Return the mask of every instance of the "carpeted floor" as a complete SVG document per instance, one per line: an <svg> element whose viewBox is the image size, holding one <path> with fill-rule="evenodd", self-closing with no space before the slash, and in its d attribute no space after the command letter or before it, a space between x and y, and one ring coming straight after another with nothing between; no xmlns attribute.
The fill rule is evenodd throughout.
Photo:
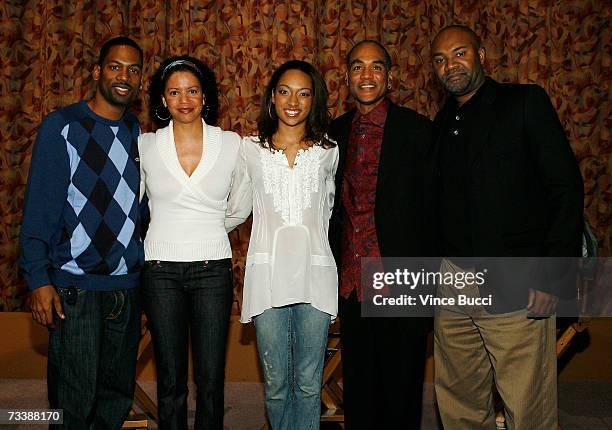
<svg viewBox="0 0 612 430"><path fill-rule="evenodd" d="M564 430L612 430L612 381L589 381L587 382L560 382L559 389L560 423ZM225 430L260 430L265 418L263 402L263 385L258 383L226 383L225 392ZM20 408L24 409L46 408L46 380L5 379L0 381L0 409ZM425 384L422 430L441 430L441 426L438 422L436 413L434 392L431 384ZM44 426L24 425L0 425L8 430L32 430L45 428ZM195 401L192 388L189 398L190 413L190 424L193 424ZM155 382L141 382L141 386L154 398ZM336 424L326 424L321 430L335 430L339 428ZM154 424L149 428L156 429Z"/></svg>

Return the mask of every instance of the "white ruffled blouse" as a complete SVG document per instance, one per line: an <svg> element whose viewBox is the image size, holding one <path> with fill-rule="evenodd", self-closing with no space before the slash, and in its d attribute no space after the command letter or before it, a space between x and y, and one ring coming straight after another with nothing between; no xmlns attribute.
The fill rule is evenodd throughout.
<svg viewBox="0 0 612 430"><path fill-rule="evenodd" d="M227 209L225 224L228 231L241 224L253 210L253 223L246 263L241 321L245 323L270 308L299 303L308 303L333 317L337 315L337 268L329 245L328 230L335 192L334 178L338 161L338 147L327 149L317 145L305 150L299 150L293 168L289 168L287 159L282 151L263 148L256 137L247 137L242 140Z"/></svg>

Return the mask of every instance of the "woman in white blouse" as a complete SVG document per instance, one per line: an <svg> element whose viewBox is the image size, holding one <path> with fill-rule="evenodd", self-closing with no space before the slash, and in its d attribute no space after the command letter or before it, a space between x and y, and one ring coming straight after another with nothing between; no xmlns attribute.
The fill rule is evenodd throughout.
<svg viewBox="0 0 612 430"><path fill-rule="evenodd" d="M274 73L266 89L258 122L259 137L245 138L242 143L227 211L226 226L229 230L242 223L253 210L253 223L246 264L241 322L255 321L258 350L264 376L267 415L273 430L319 429L321 381L329 322L337 314L337 271L328 240L328 228L334 197L334 177L338 160L338 150L335 143L329 140L325 134L330 118L327 108L327 88L320 74L309 63L293 60L282 65Z"/></svg>
<svg viewBox="0 0 612 430"><path fill-rule="evenodd" d="M195 383L197 387L195 429L223 429L224 400L223 396L226 341L233 293L230 243L223 225L232 175L236 163L240 140L238 135L211 125L216 122L218 110L218 94L214 73L199 60L186 56L166 59L151 79L150 115L162 127L155 132L142 135L139 144L141 167L141 193L146 189L151 219L144 243L145 265L143 272L143 301L152 334L156 359L159 423L160 429L187 429L187 390L189 334L191 339Z"/></svg>

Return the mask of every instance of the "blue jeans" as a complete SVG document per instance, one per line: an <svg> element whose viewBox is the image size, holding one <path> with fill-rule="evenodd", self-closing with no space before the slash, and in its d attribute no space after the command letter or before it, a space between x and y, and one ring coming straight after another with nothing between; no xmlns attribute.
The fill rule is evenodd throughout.
<svg viewBox="0 0 612 430"><path fill-rule="evenodd" d="M330 315L316 309L309 304L296 304L283 307L269 309L254 318L257 340L257 346L265 383L265 403L269 422L272 430L302 430L319 428L321 404L320 393Z"/></svg>
<svg viewBox="0 0 612 430"><path fill-rule="evenodd" d="M143 300L153 340L157 372L157 388L159 423L160 429L187 429L188 361L189 334L191 336L196 402L195 429L223 430L225 357L228 329L233 293L231 259L191 262L146 261L143 270Z"/></svg>
<svg viewBox="0 0 612 430"><path fill-rule="evenodd" d="M135 384L135 375L141 316L139 288L104 292L56 287L66 316L65 321L55 317L56 328L50 331L48 355L48 392L50 407L64 410L64 429L120 429L131 408Z"/></svg>

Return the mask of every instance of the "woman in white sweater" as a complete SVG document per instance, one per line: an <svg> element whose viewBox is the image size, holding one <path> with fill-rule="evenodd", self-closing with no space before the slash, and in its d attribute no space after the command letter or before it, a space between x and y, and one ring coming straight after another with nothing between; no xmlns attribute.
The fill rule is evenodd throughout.
<svg viewBox="0 0 612 430"><path fill-rule="evenodd" d="M260 136L243 139L228 207L226 225L229 230L242 222L253 210L253 223L246 264L241 322L255 321L258 350L264 376L267 415L273 430L319 429L321 382L328 327L337 310L337 271L328 240L328 228L334 197L334 177L338 160L338 150L335 143L327 139L325 132L330 121L327 105L327 88L321 76L309 63L295 60L284 64L275 71L264 94L258 123Z"/></svg>
<svg viewBox="0 0 612 430"><path fill-rule="evenodd" d="M230 244L224 226L227 199L240 143L239 135L211 125L217 121L218 97L214 73L196 58L182 56L166 59L152 78L150 106L151 116L162 127L155 132L142 135L139 144L142 182L141 193L146 190L151 218L145 241L145 266L143 270L143 296L145 309L153 338L157 370L157 390L160 429L187 429L187 388L189 334L191 339L195 383L197 387L195 429L222 429L224 408L223 391L226 343L233 288Z"/></svg>

